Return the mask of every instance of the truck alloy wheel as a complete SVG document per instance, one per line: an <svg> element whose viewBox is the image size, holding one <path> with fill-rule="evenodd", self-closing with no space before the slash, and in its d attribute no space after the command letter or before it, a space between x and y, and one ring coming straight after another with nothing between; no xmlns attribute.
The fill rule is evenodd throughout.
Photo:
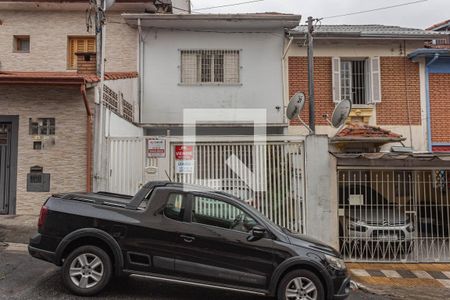
<svg viewBox="0 0 450 300"><path fill-rule="evenodd" d="M278 300L324 300L324 290L323 285L318 277L313 273L307 270L296 270L291 272L284 276L279 285L278 290Z"/></svg>
<svg viewBox="0 0 450 300"><path fill-rule="evenodd" d="M94 295L101 291L107 284L111 278L112 268L109 256L100 248L93 246L84 246L74 250L67 258L64 263L63 272L63 280L66 287L76 294L86 296Z"/></svg>

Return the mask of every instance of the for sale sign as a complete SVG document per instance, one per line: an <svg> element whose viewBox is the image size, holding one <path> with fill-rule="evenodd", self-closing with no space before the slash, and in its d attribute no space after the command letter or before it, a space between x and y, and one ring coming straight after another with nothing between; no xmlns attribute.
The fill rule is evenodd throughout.
<svg viewBox="0 0 450 300"><path fill-rule="evenodd" d="M147 142L147 157L152 158L165 158L166 156L166 141L162 139L148 139Z"/></svg>
<svg viewBox="0 0 450 300"><path fill-rule="evenodd" d="M193 146L177 145L179 146L175 146L175 159L178 160L193 160L194 157L193 152Z"/></svg>
<svg viewBox="0 0 450 300"><path fill-rule="evenodd" d="M176 146L175 147L175 172L179 174L193 174L194 172L194 146L178 145Z"/></svg>

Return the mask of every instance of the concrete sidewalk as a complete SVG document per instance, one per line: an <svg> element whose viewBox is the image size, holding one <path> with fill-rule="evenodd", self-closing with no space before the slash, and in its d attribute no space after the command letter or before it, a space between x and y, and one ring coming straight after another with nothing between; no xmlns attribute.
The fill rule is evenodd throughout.
<svg viewBox="0 0 450 300"><path fill-rule="evenodd" d="M0 215L0 242L23 243L28 244L29 240L37 231L37 224L39 216L37 215Z"/></svg>
<svg viewBox="0 0 450 300"><path fill-rule="evenodd" d="M424 264L408 264L398 263L392 264L370 263L346 263L352 275L352 279L358 283L363 285L369 291L377 293L381 293L392 296L400 296L407 292L410 298L408 299L450 299L450 264L438 264L434 263Z"/></svg>

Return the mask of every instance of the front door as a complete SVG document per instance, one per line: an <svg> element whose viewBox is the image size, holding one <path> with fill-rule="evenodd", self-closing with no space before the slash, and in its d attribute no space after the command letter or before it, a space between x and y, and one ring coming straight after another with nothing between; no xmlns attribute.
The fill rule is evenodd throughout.
<svg viewBox="0 0 450 300"><path fill-rule="evenodd" d="M191 221L184 226L180 241L184 243L184 250L176 255L175 266L176 272L187 275L198 280L209 281L225 285L246 287L253 289L266 289L274 268L273 259L273 240L269 238L263 238L259 240L249 240L250 232L256 221L241 207L229 202L225 199L214 198L197 194L190 197Z"/></svg>
<svg viewBox="0 0 450 300"><path fill-rule="evenodd" d="M15 171L13 167L13 159L14 155L13 150L13 143L14 139L13 134L13 128L12 123L0 122L0 214L6 214L14 212L14 206L15 191L14 193L15 185Z"/></svg>

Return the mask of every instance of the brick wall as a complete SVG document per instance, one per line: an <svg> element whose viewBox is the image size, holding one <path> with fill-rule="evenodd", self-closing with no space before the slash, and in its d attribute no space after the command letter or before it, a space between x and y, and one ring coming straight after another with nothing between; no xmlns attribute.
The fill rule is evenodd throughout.
<svg viewBox="0 0 450 300"><path fill-rule="evenodd" d="M376 106L378 125L408 125L407 106L407 98L410 105L411 125L421 125L420 88L419 67L417 63L413 63L409 59L402 57L381 57L382 102ZM317 125L328 125L321 115L326 114L331 115L335 106L332 100L332 74L331 57L314 57L315 71L315 96L316 102L315 113ZM290 97L299 91L303 91L307 96L307 102L308 104L308 97L307 58L299 56L291 56L288 61L289 91ZM302 114L302 119L307 123L309 111L307 103ZM299 123L297 120L291 123L295 125Z"/></svg>
<svg viewBox="0 0 450 300"><path fill-rule="evenodd" d="M16 214L38 214L40 207L47 197L53 193L69 191L86 191L86 113L79 87L73 88L66 87L14 86L10 87L0 86L0 99L1 115L19 115L18 171L17 178L17 199ZM29 118L44 118L53 116L56 120L55 145L42 150L33 150L33 139L29 132ZM50 193L34 193L26 192L26 180L31 166L38 165L44 167L44 173L51 173ZM93 88L88 91L88 96L93 100Z"/></svg>
<svg viewBox="0 0 450 300"><path fill-rule="evenodd" d="M68 36L90 36L94 34L86 31L85 11L0 11L0 70L19 71L67 71ZM106 39L106 71L137 71L137 31L124 23L123 19L117 12L110 12L108 15ZM13 35L30 35L30 53L13 53Z"/></svg>
<svg viewBox="0 0 450 300"><path fill-rule="evenodd" d="M431 121L432 141L439 143L450 143L450 74L430 74L429 77L430 105Z"/></svg>
<svg viewBox="0 0 450 300"><path fill-rule="evenodd" d="M381 57L381 75L382 97L382 102L377 105L377 125L408 125L408 102L409 104L411 125L421 125L421 119L420 85L419 64L413 62L407 58L401 57Z"/></svg>
<svg viewBox="0 0 450 300"><path fill-rule="evenodd" d="M326 125L328 124L322 116L324 114L331 116L335 105L332 100L332 79L331 74L332 70L330 57L314 57L315 83L315 111L316 125ZM288 61L289 67L288 73L289 79L289 93L290 97L300 91L305 93L306 97L306 103L303 111L301 115L302 119L307 123L309 122L309 101L308 84L307 61L307 57L291 56ZM299 120L292 120L291 125L299 125Z"/></svg>

